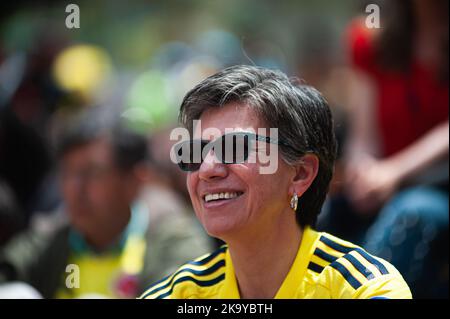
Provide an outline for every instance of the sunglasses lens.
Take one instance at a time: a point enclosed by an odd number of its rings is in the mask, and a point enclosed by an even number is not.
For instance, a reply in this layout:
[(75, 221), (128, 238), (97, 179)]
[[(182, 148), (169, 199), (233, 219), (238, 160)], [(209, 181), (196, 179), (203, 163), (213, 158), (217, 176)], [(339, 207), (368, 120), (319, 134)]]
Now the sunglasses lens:
[[(248, 158), (250, 150), (251, 135), (239, 133), (235, 134), (224, 134), (221, 138), (211, 144), (213, 150), (216, 157), (224, 164), (236, 164), (245, 162)], [(195, 171), (199, 169), (203, 160), (201, 155), (206, 156), (203, 152), (211, 149), (205, 149), (205, 147), (210, 142), (199, 140), (189, 140), (181, 143), (175, 146), (175, 152), (179, 167), (185, 171)]]
[(228, 164), (233, 164), (242, 163), (246, 161), (249, 154), (250, 136), (246, 134), (227, 134), (223, 136), (222, 135), (220, 152), (216, 152), (216, 156), (221, 159), (222, 162)]
[(177, 164), (179, 165), (179, 167), (184, 171), (195, 171), (199, 169), (201, 164), (202, 163), (191, 163), (181, 162)]
[(202, 161), (201, 155), (203, 148), (207, 143), (202, 141), (194, 140), (190, 140), (179, 144), (175, 149), (176, 155), (178, 162), (179, 167), (184, 171), (195, 171), (199, 169)]

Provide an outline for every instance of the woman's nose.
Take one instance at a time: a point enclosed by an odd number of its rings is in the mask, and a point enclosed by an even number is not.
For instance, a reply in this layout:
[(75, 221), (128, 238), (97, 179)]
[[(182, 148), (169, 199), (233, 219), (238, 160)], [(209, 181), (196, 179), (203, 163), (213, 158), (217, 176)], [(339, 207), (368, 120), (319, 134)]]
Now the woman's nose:
[(199, 170), (199, 178), (205, 180), (205, 181), (213, 179), (222, 178), (226, 177), (228, 173), (227, 169), (226, 164), (221, 163), (217, 158), (214, 153), (214, 149), (211, 149), (205, 156)]

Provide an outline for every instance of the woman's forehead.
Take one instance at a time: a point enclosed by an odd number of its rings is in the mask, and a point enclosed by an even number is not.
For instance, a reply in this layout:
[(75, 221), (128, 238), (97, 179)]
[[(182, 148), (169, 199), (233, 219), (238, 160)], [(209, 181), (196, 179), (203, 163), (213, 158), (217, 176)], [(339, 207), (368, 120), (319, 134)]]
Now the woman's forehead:
[(252, 131), (257, 132), (260, 127), (264, 127), (263, 122), (255, 111), (249, 106), (237, 103), (231, 103), (220, 107), (213, 107), (208, 109), (203, 112), (199, 120), (194, 124), (194, 138), (200, 138), (201, 135), (209, 135), (209, 132), (215, 132), (220, 133), (220, 135), (233, 131)]

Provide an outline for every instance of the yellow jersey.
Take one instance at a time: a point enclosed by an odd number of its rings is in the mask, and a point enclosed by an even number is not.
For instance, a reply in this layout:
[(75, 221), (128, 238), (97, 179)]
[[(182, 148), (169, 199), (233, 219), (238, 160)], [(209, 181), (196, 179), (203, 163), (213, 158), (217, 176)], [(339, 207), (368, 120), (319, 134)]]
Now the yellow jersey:
[[(410, 290), (401, 275), (393, 265), (381, 259), (371, 255), (361, 248), (353, 244), (326, 233), (317, 232), (307, 226), (304, 230), (302, 240), (296, 257), (287, 275), (275, 296), (282, 299), (305, 298), (384, 299), (408, 299), (412, 298)], [(150, 286), (140, 297), (146, 299), (230, 299), (240, 298), (238, 287), (231, 258), (226, 244), (215, 252), (201, 257), (182, 266), (172, 274)]]
[(69, 298), (135, 298), (139, 291), (139, 276), (144, 266), (144, 258), (147, 244), (145, 237), (148, 223), (148, 215), (145, 206), (139, 202), (135, 202), (131, 209), (132, 214), (129, 222), (126, 228), (120, 237), (120, 240), (101, 253), (95, 251), (86, 241), (82, 234), (73, 229), (69, 234), (70, 255), (67, 264), (76, 266), (77, 271), (72, 273), (70, 278), (77, 282), (77, 286), (69, 286), (67, 282), (69, 278), (67, 271), (62, 274), (60, 284), (55, 294), (56, 298), (64, 299)]

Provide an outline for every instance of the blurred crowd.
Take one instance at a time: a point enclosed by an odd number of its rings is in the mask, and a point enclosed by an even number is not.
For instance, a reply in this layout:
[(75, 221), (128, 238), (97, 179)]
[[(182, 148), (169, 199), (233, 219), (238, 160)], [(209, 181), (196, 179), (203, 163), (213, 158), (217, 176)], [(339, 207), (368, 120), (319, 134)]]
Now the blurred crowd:
[[(54, 0), (37, 4), (29, 0), (0, 6), (0, 297), (86, 298), (90, 297), (135, 298), (145, 289), (143, 285), (164, 277), (186, 261), (211, 251), (222, 242), (207, 235), (194, 216), (185, 184), (185, 175), (170, 159), (170, 130), (177, 126), (178, 108), (185, 93), (202, 79), (224, 67), (237, 64), (252, 64), (280, 69), (314, 86), (324, 94), (332, 107), (339, 146), (339, 157), (329, 195), (316, 227), (353, 242), (395, 265), (410, 286), (415, 298), (448, 298), (448, 69), (448, 0), (336, 1), (333, 5), (328, 1), (262, 1), (182, 2), (137, 1), (131, 5), (124, 2), (80, 1), (81, 29), (67, 29), (64, 24), (66, 2)], [(365, 7), (366, 3), (377, 3), (381, 9), (381, 28), (367, 28)], [(77, 272), (67, 265), (76, 265), (82, 275), (76, 278)]]

